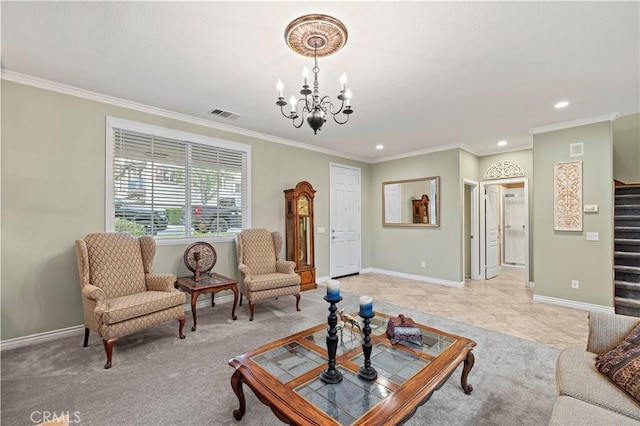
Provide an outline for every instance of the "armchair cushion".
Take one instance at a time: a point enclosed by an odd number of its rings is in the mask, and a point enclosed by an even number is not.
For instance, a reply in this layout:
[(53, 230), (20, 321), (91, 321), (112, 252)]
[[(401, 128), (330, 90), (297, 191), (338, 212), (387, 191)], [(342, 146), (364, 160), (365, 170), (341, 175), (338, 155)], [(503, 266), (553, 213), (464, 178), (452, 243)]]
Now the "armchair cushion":
[(249, 279), (245, 279), (244, 283), (249, 292), (254, 292), (271, 289), (299, 285), (299, 276), (295, 274), (270, 273), (268, 274), (256, 275)]
[(109, 325), (130, 319), (184, 304), (186, 300), (185, 293), (176, 290), (170, 292), (164, 291), (146, 291), (139, 293), (117, 297), (109, 300), (109, 307), (102, 314), (102, 322)]

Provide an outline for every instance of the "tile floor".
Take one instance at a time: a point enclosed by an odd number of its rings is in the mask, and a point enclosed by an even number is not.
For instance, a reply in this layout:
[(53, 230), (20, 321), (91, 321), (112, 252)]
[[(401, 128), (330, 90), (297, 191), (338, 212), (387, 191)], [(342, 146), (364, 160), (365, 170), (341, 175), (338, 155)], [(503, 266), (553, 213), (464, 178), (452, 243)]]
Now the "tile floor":
[(543, 343), (561, 349), (572, 346), (585, 347), (588, 333), (586, 311), (533, 302), (533, 289), (524, 286), (524, 270), (519, 268), (503, 268), (499, 276), (490, 280), (466, 280), (464, 289), (432, 284), (406, 279), (371, 273), (339, 278), (341, 290), (357, 294), (367, 294), (376, 299), (400, 306), (456, 320), (499, 332)]

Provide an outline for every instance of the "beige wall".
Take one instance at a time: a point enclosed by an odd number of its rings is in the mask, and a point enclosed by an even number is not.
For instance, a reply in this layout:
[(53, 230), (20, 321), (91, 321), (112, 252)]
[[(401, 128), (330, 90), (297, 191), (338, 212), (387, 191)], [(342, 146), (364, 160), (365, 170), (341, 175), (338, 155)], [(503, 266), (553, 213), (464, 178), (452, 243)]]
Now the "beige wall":
[[(459, 172), (459, 149), (445, 151), (385, 162), (372, 164), (369, 193), (373, 195), (368, 210), (362, 216), (371, 216), (371, 243), (374, 248), (371, 252), (372, 265), (376, 268), (398, 272), (458, 282), (462, 280), (461, 205), (462, 199)], [(382, 226), (382, 182), (395, 180), (419, 178), (431, 176), (440, 176), (440, 227), (398, 227)], [(422, 261), (426, 261), (426, 269), (419, 266)]]
[[(362, 268), (376, 268), (457, 282), (464, 278), (464, 178), (481, 181), (485, 170), (495, 161), (511, 160), (520, 164), (529, 180), (531, 280), (535, 270), (536, 294), (611, 306), (612, 194), (610, 183), (613, 177), (611, 126), (607, 123), (536, 135), (533, 149), (481, 157), (456, 149), (374, 164), (367, 164), (110, 105), (2, 80), (1, 224), (2, 340), (78, 325), (82, 323), (80, 298), (73, 241), (91, 232), (103, 232), (105, 220), (105, 117), (111, 116), (249, 144), (252, 148), (252, 226), (284, 231), (283, 190), (294, 186), (299, 180), (309, 180), (317, 191), (315, 201), (315, 226), (329, 228), (329, 164), (333, 162), (361, 168)], [(568, 160), (568, 143), (585, 141), (585, 203), (600, 204), (600, 214), (585, 216), (585, 230), (600, 232), (600, 243), (586, 243), (584, 233), (557, 233), (552, 230), (552, 162)], [(382, 182), (440, 175), (440, 227), (382, 227)], [(187, 273), (181, 259), (185, 245), (159, 246), (155, 262), (155, 270), (183, 275)], [(219, 257), (215, 271), (236, 277), (235, 244), (231, 241), (213, 242)], [(329, 234), (315, 233), (317, 276), (326, 277), (329, 272)], [(580, 291), (570, 291), (570, 279), (580, 279)], [(585, 265), (584, 258), (603, 259)], [(638, 130), (632, 119), (631, 128)]]
[(614, 121), (613, 126), (613, 161), (614, 179), (626, 183), (640, 183), (640, 113), (621, 117)]
[[(105, 231), (105, 137), (106, 115), (230, 140), (252, 145), (252, 227), (263, 227), (284, 232), (284, 189), (294, 187), (299, 180), (309, 180), (317, 191), (315, 201), (315, 226), (329, 227), (329, 163), (334, 162), (362, 168), (362, 182), (369, 182), (369, 165), (337, 157), (236, 134), (2, 80), (2, 107), (1, 200), (2, 204), (1, 243), (2, 317), (1, 336), (3, 340), (82, 324), (80, 293), (73, 242), (89, 233)], [(181, 260), (185, 245), (158, 247), (155, 265), (155, 271), (183, 275), (187, 272)], [(231, 242), (214, 242), (219, 259), (214, 271), (236, 277), (235, 243)], [(328, 234), (315, 234), (317, 276), (328, 276)], [(371, 241), (367, 230), (371, 225), (369, 215), (362, 215), (362, 266), (369, 267)], [(362, 205), (370, 203), (369, 186), (362, 184)]]
[[(535, 294), (543, 296), (609, 307), (613, 306), (612, 275), (613, 233), (613, 191), (612, 186), (613, 174), (612, 125), (610, 121), (534, 135), (533, 143), (534, 177), (534, 197), (536, 205), (534, 220), (534, 242)], [(599, 212), (595, 214), (583, 214), (583, 232), (553, 231), (553, 182), (554, 162), (581, 160), (583, 164), (583, 204), (598, 204)], [(569, 144), (584, 142), (584, 155), (579, 157), (569, 157)], [(586, 232), (599, 232), (598, 242), (586, 241)], [(571, 280), (580, 280), (580, 290), (571, 290)]]

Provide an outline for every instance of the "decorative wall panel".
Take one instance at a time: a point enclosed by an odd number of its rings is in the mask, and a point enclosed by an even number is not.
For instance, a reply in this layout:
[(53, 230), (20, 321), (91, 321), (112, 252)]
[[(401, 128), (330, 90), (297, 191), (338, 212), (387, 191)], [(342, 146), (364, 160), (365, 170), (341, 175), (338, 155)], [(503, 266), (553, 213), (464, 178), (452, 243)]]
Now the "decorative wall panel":
[(503, 161), (498, 161), (492, 164), (485, 172), (484, 176), (484, 180), (489, 180), (522, 177), (525, 175), (523, 170), (521, 166), (517, 163), (509, 160)]
[(582, 184), (582, 161), (573, 161), (571, 162), (562, 162), (554, 164), (554, 230), (561, 231), (582, 231), (583, 227), (583, 216), (582, 211), (583, 207)]

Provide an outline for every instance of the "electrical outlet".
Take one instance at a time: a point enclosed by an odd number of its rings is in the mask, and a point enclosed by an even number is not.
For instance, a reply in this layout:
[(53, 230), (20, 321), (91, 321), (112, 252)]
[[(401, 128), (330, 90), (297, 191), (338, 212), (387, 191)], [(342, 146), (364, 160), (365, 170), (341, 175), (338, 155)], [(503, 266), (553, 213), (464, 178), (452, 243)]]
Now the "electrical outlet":
[(426, 262), (424, 261), (421, 262), (421, 267), (424, 268), (426, 268)]
[(572, 289), (579, 289), (579, 281), (577, 280), (573, 280), (572, 279), (571, 284)]

